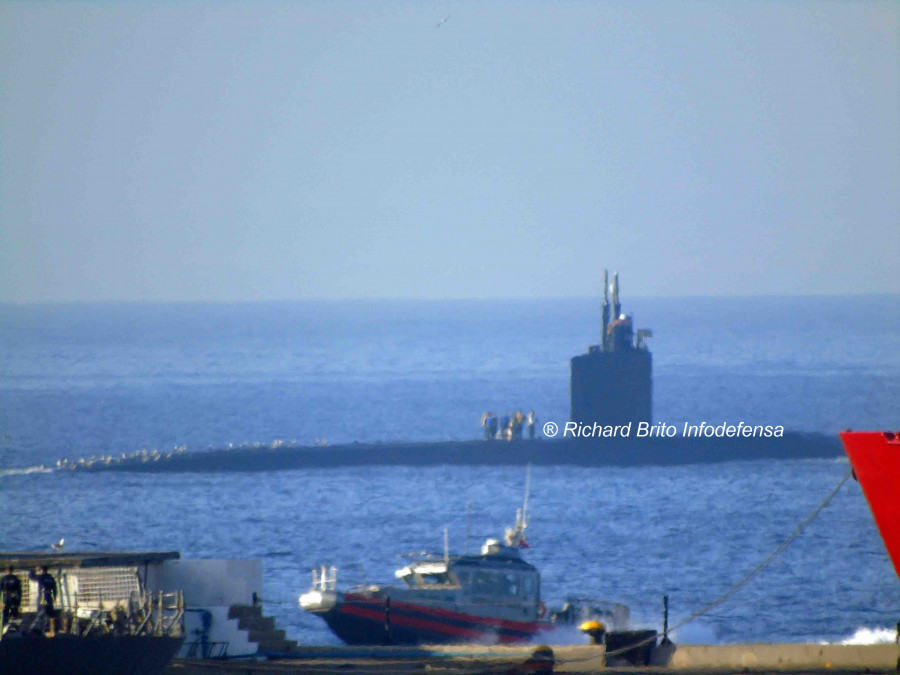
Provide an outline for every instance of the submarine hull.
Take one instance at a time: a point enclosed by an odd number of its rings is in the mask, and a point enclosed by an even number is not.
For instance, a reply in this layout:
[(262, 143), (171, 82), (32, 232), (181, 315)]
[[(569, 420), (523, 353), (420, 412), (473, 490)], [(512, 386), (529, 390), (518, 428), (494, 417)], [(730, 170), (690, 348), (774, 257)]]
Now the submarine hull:
[(182, 453), (155, 461), (128, 459), (109, 463), (97, 462), (71, 465), (57, 470), (94, 471), (183, 472), (263, 471), (350, 466), (423, 466), (456, 465), (505, 466), (543, 465), (608, 466), (677, 465), (765, 459), (841, 458), (843, 451), (839, 438), (831, 434), (785, 432), (782, 437), (722, 438), (658, 438), (562, 438), (557, 440), (485, 441), (463, 441), (334, 445), (327, 447), (289, 447), (267, 448), (247, 447)]

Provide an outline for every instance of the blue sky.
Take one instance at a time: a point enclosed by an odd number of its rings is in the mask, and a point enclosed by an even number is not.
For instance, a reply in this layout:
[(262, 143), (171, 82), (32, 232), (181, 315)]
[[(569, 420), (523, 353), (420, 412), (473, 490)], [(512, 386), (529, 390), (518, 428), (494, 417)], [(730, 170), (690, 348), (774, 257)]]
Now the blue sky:
[(380, 297), (556, 297), (600, 294), (602, 268), (618, 269), (628, 296), (900, 293), (900, 6), (897, 2), (623, 2), (131, 2), (3, 3), (0, 7), (0, 301), (139, 300), (255, 300)]

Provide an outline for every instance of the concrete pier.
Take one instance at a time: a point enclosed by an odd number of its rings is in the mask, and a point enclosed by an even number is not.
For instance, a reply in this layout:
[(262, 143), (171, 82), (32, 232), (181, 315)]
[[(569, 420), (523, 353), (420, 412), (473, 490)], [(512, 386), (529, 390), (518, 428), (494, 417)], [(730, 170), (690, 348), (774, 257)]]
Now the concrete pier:
[(580, 645), (551, 646), (553, 661), (535, 657), (538, 646), (494, 647), (475, 645), (404, 647), (299, 647), (295, 653), (267, 661), (174, 661), (165, 672), (169, 675), (261, 675), (269, 673), (415, 673), (575, 673), (735, 673), (758, 672), (825, 673), (897, 673), (900, 656), (900, 645), (743, 644), (739, 645), (710, 645), (662, 646), (655, 650), (652, 666), (629, 666), (613, 659), (607, 664), (604, 646)]

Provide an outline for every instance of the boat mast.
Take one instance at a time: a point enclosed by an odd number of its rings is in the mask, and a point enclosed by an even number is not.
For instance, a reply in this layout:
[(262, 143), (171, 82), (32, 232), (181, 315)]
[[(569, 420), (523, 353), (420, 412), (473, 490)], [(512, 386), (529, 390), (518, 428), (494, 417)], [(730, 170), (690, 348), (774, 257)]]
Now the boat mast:
[(524, 534), (527, 524), (527, 512), (530, 489), (530, 480), (531, 464), (527, 465), (525, 496), (522, 508), (516, 510), (516, 517), (515, 526), (511, 528), (507, 528), (505, 533), (506, 545), (512, 547), (528, 547)]

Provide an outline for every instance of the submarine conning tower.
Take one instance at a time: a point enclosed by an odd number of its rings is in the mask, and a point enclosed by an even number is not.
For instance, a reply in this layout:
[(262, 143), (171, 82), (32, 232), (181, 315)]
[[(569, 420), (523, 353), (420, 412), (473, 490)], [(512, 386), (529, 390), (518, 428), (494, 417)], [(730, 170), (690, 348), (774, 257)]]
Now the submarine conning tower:
[(571, 399), (570, 420), (582, 424), (619, 425), (652, 422), (652, 356), (647, 348), (645, 339), (652, 336), (652, 331), (644, 329), (634, 331), (633, 318), (622, 313), (619, 298), (618, 274), (614, 272), (614, 279), (611, 288), (608, 279), (608, 272), (604, 269), (604, 301), (602, 313), (602, 330), (600, 344), (590, 346), (587, 353), (571, 358), (571, 374), (570, 385)]

